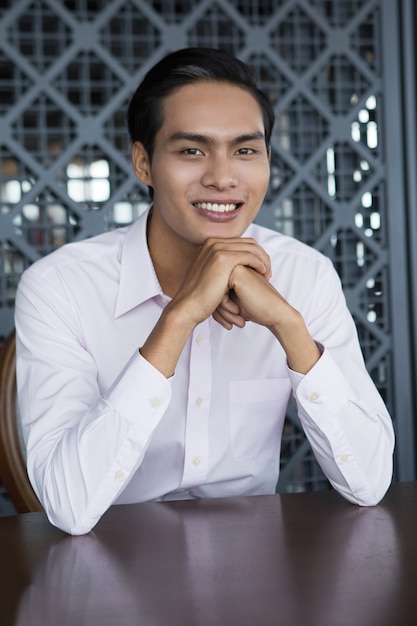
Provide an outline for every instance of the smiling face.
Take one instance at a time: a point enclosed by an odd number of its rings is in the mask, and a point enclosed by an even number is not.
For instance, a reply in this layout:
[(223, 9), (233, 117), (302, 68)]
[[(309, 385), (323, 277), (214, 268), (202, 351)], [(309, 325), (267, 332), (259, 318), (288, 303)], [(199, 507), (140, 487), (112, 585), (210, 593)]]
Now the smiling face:
[(181, 248), (184, 252), (192, 246), (199, 246), (209, 237), (240, 237), (256, 216), (262, 204), (268, 185), (270, 172), (268, 151), (265, 143), (263, 118), (259, 104), (249, 92), (237, 86), (223, 82), (198, 82), (180, 88), (165, 99), (163, 109), (164, 121), (155, 138), (153, 157), (151, 164), (141, 143), (134, 143), (132, 152), (136, 175), (145, 184), (154, 188), (153, 211), (149, 235), (150, 250), (152, 255), (152, 242), (158, 242), (158, 247)]

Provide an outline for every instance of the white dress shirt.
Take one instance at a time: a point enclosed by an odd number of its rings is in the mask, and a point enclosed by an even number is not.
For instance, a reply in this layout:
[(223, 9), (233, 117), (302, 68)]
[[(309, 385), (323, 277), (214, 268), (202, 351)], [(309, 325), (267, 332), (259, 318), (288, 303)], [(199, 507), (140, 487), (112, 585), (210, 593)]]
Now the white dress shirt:
[(244, 235), (255, 238), (272, 258), (272, 284), (303, 316), (311, 334), (323, 350), (321, 358), (305, 377), (289, 369), (283, 349), (269, 330), (253, 323), (227, 331), (211, 318), (197, 326), (183, 350), (174, 377), (167, 379), (140, 355), (138, 350), (151, 332), (167, 301), (156, 278), (146, 241), (147, 212), (131, 226), (65, 246), (31, 266), (22, 276), (16, 300), (17, 364), (19, 403), (30, 480), (51, 522), (71, 534), (87, 533), (111, 504), (157, 500), (273, 493), (278, 479), (281, 436), (289, 395), (295, 396), (301, 423), (323, 470), (334, 487), (349, 500), (360, 505), (375, 505), (386, 492), (392, 477), (393, 430), (390, 416), (365, 368), (353, 321), (347, 309), (338, 277), (330, 261), (315, 250), (291, 238), (253, 224)]

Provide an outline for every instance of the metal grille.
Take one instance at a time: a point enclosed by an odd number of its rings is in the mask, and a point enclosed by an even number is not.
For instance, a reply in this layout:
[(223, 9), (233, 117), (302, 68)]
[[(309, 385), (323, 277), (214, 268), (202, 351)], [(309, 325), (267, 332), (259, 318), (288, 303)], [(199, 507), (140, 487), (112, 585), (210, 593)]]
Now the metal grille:
[[(348, 303), (355, 318), (367, 365), (390, 410), (395, 414), (396, 394), (410, 394), (409, 388), (395, 388), (393, 369), (393, 322), (398, 304), (391, 299), (390, 245), (388, 229), (386, 156), (390, 149), (383, 131), (388, 97), (383, 87), (383, 25), (391, 0), (101, 0), (0, 0), (0, 336), (5, 337), (13, 328), (13, 302), (19, 275), (29, 264), (68, 241), (81, 239), (130, 222), (141, 214), (147, 203), (147, 191), (134, 177), (130, 161), (130, 148), (125, 127), (125, 113), (129, 97), (148, 68), (169, 51), (187, 45), (214, 46), (229, 50), (253, 66), (264, 90), (268, 92), (276, 108), (277, 122), (272, 138), (273, 150), (271, 184), (258, 222), (296, 237), (324, 252), (332, 259), (342, 279)], [(317, 489), (327, 484), (316, 463), (293, 410), (289, 410), (283, 442), (280, 490)], [(385, 40), (385, 56), (399, 44), (392, 32)], [(411, 467), (399, 464), (401, 475), (410, 477)], [(402, 435), (405, 441), (411, 432), (408, 426)]]

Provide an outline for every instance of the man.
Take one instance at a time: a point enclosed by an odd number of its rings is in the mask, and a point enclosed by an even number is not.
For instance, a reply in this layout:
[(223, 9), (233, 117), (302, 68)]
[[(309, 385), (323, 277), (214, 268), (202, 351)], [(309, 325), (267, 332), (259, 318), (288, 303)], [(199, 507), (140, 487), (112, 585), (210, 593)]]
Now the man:
[(130, 227), (66, 246), (34, 264), (22, 277), (16, 303), (18, 389), (29, 476), (51, 522), (73, 535), (88, 532), (113, 503), (274, 493), (279, 470), (279, 448), (289, 394), (294, 393), (300, 420), (321, 467), (335, 488), (349, 500), (361, 505), (377, 504), (391, 482), (394, 438), (390, 417), (364, 366), (352, 318), (347, 310), (337, 276), (328, 259), (300, 242), (252, 224), (260, 208), (268, 186), (273, 109), (244, 64), (218, 50), (188, 49), (174, 52), (152, 68), (133, 96), (128, 113), (133, 165), (138, 179), (150, 188), (152, 207)]

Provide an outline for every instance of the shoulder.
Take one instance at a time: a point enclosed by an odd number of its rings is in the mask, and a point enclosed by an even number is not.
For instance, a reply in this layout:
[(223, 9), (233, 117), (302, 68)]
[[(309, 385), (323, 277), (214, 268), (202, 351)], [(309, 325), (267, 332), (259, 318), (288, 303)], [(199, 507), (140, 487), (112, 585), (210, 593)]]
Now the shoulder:
[(111, 258), (116, 260), (120, 255), (120, 251), (122, 247), (124, 238), (127, 228), (121, 228), (116, 230), (98, 235), (78, 242), (72, 242), (64, 245), (58, 249), (33, 263), (22, 275), (26, 278), (33, 275), (46, 278), (49, 275), (60, 270), (65, 271), (65, 268), (74, 269), (78, 266), (85, 264), (90, 264), (94, 265), (96, 263), (101, 265)]

